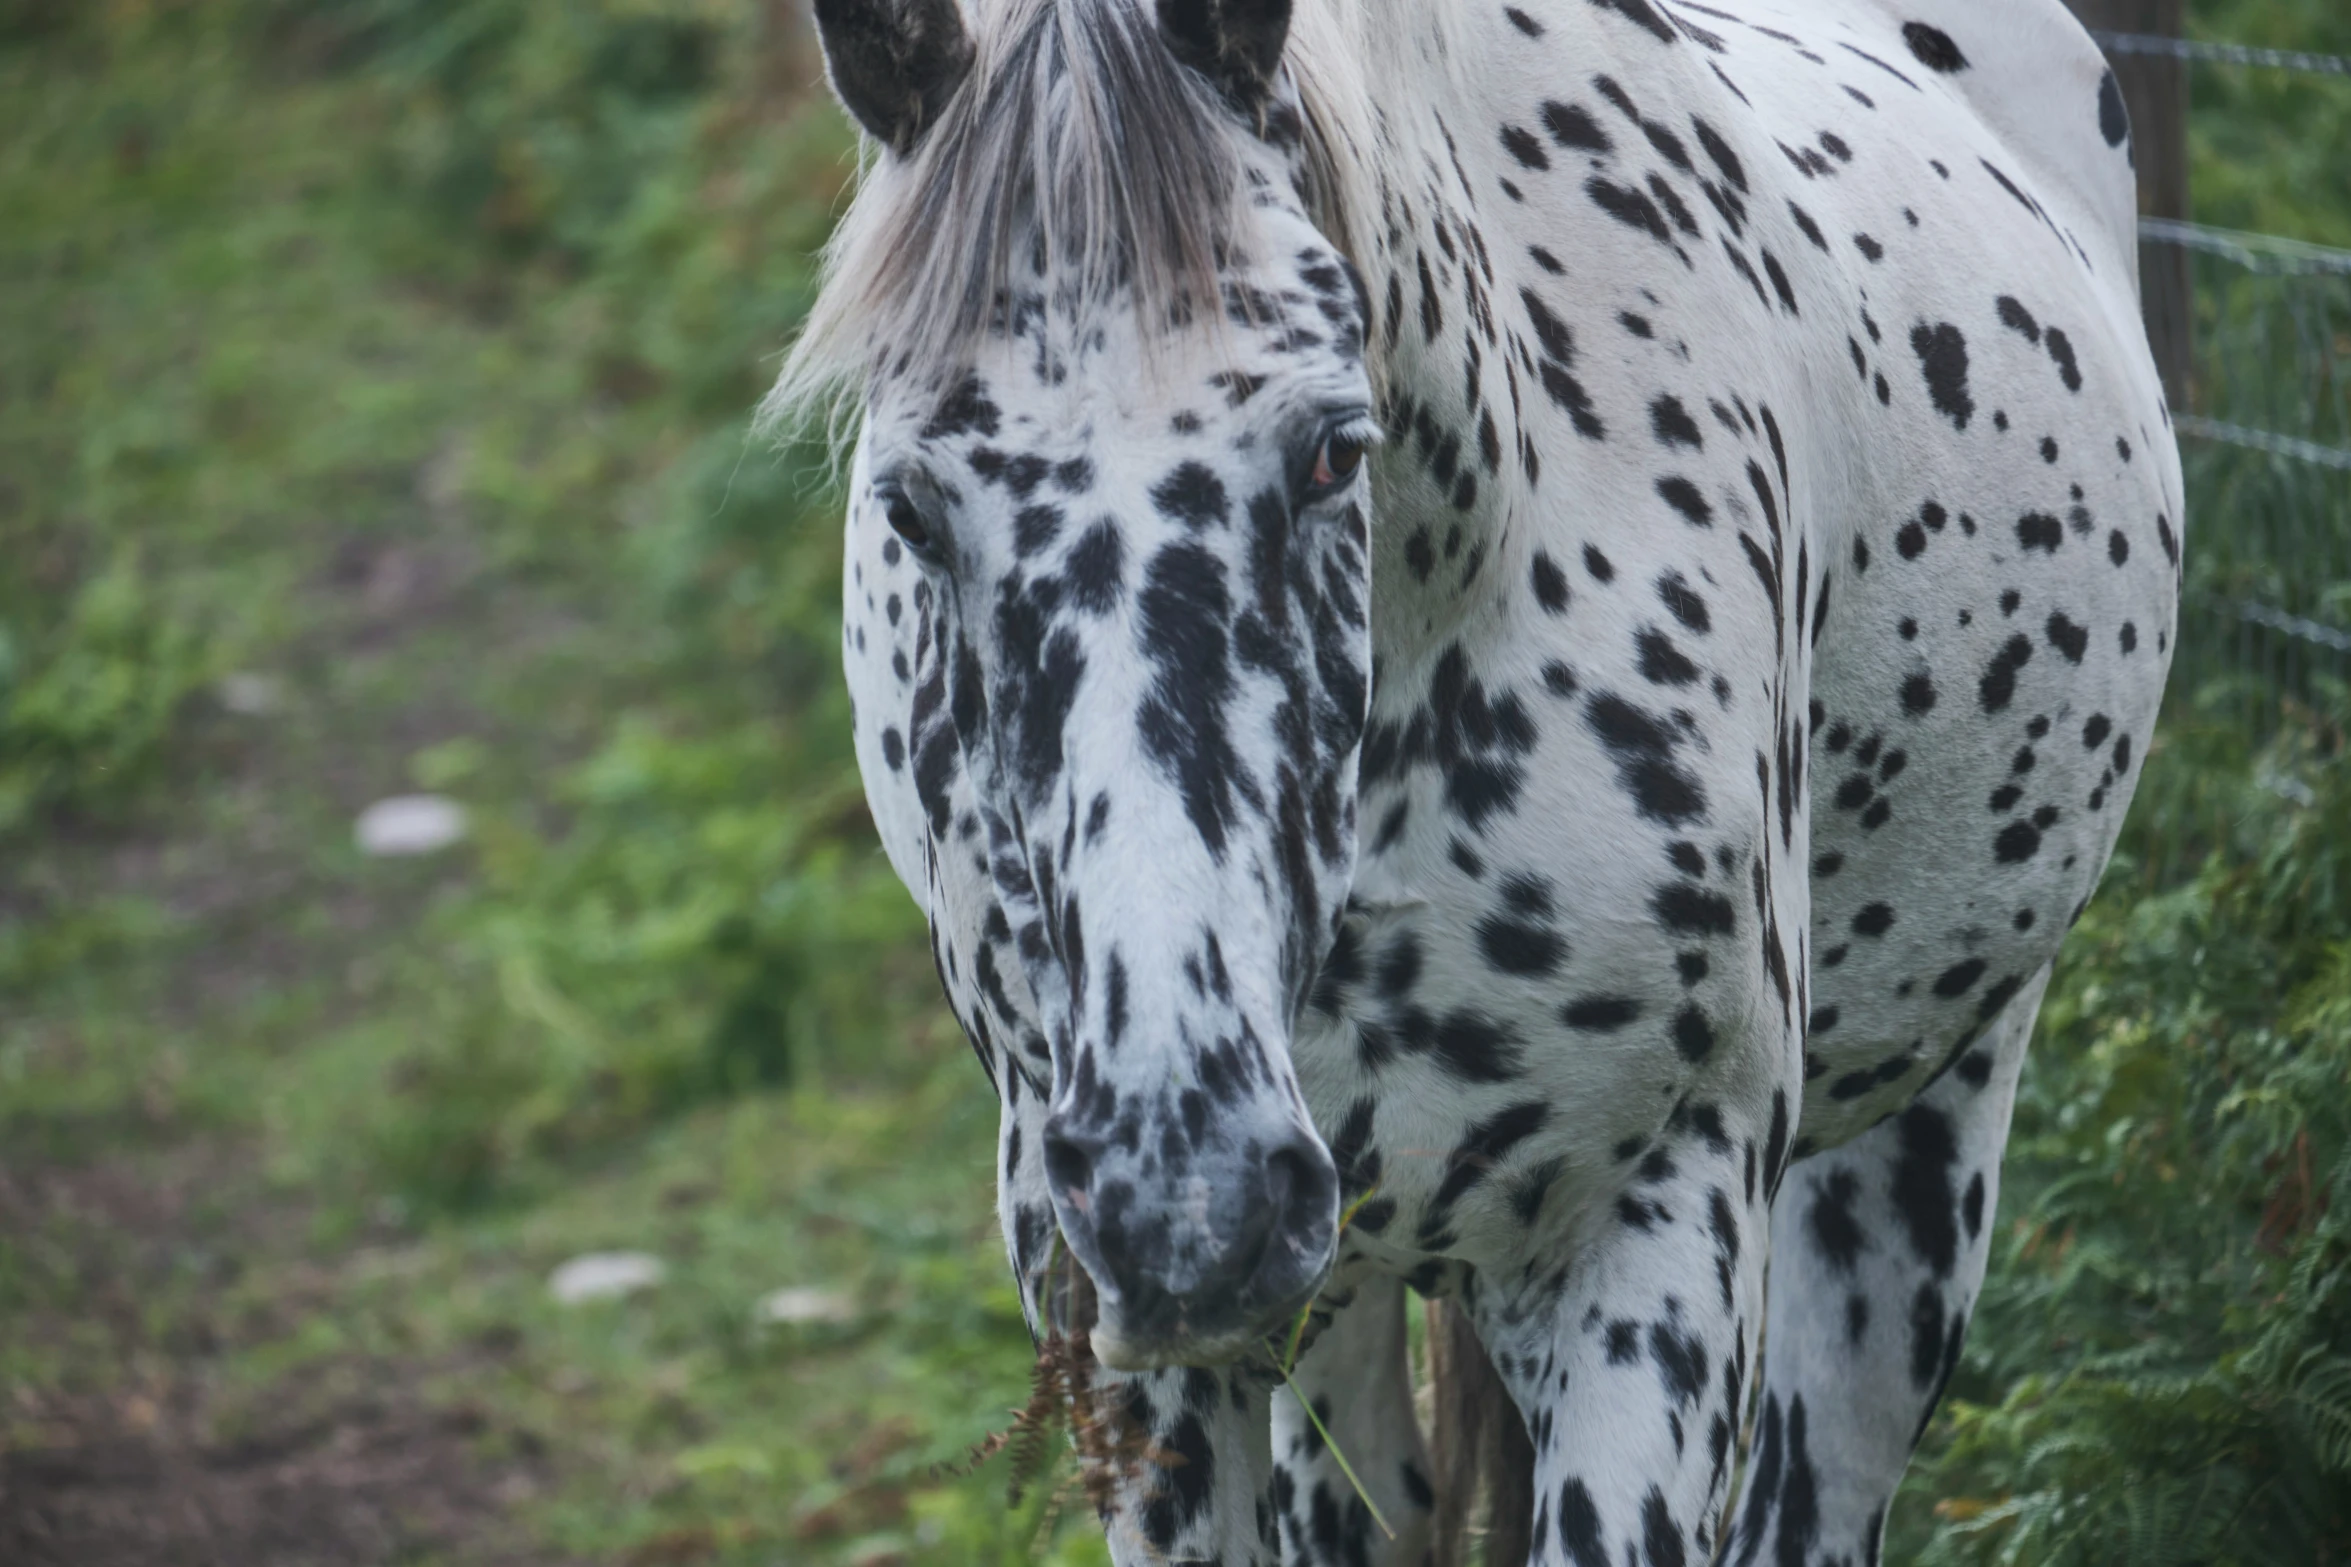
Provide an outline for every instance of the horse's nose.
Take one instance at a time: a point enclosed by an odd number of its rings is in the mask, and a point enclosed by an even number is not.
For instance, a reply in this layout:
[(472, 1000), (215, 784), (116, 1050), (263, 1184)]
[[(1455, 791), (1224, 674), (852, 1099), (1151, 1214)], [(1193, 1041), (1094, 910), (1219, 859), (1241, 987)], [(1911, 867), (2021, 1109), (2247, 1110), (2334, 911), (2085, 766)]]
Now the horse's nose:
[(1263, 1168), (1264, 1240), (1249, 1283), (1262, 1299), (1287, 1301), (1303, 1290), (1317, 1287), (1331, 1260), (1330, 1254), (1335, 1237), (1338, 1181), (1334, 1160), (1320, 1142), (1309, 1136), (1299, 1136), (1270, 1152)]
[(1303, 1127), (1288, 1127), (1269, 1150), (1195, 1159), (1183, 1180), (1163, 1187), (1099, 1134), (1057, 1115), (1048, 1121), (1043, 1153), (1064, 1235), (1104, 1296), (1105, 1325), (1139, 1364), (1228, 1357), (1293, 1314), (1319, 1285), (1330, 1264), (1336, 1229), (1338, 1178), (1329, 1152)]

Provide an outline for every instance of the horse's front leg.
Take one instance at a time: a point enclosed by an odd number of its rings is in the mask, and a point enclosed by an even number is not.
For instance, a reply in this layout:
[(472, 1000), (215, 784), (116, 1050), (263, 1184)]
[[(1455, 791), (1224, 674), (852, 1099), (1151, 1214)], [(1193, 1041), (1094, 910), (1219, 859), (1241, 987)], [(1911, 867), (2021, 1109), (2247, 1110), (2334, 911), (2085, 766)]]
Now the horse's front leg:
[(1465, 1288), (1464, 1301), (1501, 1377), (1524, 1414), (1536, 1454), (1532, 1562), (1542, 1567), (1614, 1567), (1630, 1561), (1657, 1567), (1697, 1567), (1714, 1559), (1760, 1313), (1768, 1221), (1769, 1123), (1764, 1117), (1734, 1115), (1729, 1106), (1684, 1102), (1661, 1137), (1625, 1161), (1596, 1240), (1563, 1270), (1507, 1283), (1484, 1278)]
[(1268, 1403), (1261, 1377), (1242, 1369), (1177, 1368), (1141, 1373), (1098, 1372), (1104, 1403), (1120, 1413), (1117, 1456), (1108, 1467), (1100, 1511), (1117, 1567), (1156, 1567), (1163, 1563), (1214, 1563), (1224, 1567), (1276, 1567), (1278, 1545), (1268, 1487), (1271, 1472)]
[(1430, 1461), (1415, 1417), (1403, 1280), (1388, 1276), (1369, 1276), (1325, 1294), (1336, 1314), (1300, 1359), (1293, 1374), (1296, 1391), (1281, 1387), (1274, 1394), (1274, 1505), (1279, 1518), (1285, 1567), (1420, 1567), (1428, 1555), (1434, 1502)]
[[(1274, 1567), (1279, 1551), (1270, 1499), (1270, 1418), (1263, 1374), (1254, 1371), (1177, 1368), (1134, 1373), (1116, 1372), (1089, 1360), (1075, 1369), (1061, 1414), (1075, 1425), (1082, 1484), (1099, 1509), (1116, 1567), (1156, 1567), (1177, 1563), (1216, 1563), (1223, 1567)], [(1040, 1151), (1047, 1108), (1044, 1092), (1008, 1054), (996, 1057), (1002, 1108), (999, 1144), (999, 1210), (1031, 1334), (1041, 1342), (1074, 1326), (1069, 1300), (1076, 1271), (1058, 1240)]]
[(1879, 1558), (1886, 1516), (1907, 1464), (1957, 1363), (1991, 1250), (2000, 1169), (2017, 1083), (2049, 971), (2044, 967), (1946, 1074), (1919, 1093), (1911, 1106), (1843, 1145), (1795, 1161), (1773, 1210), (1774, 1262), (1754, 1452), (1741, 1483), (1736, 1564), (1817, 1567)]

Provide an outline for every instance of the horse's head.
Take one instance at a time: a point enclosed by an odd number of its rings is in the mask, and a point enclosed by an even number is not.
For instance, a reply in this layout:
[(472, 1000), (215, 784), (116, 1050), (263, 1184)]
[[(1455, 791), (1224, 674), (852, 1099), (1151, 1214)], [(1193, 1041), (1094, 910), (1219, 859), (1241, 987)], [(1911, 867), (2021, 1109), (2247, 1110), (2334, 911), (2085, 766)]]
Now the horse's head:
[(837, 92), (882, 146), (838, 249), (815, 335), (853, 344), (865, 415), (852, 478), (852, 527), (886, 527), (923, 569), (927, 700), (976, 796), (976, 820), (951, 821), (943, 795), (931, 801), (936, 854), (985, 857), (1052, 1055), (1052, 1110), (1042, 1151), (1062, 1232), (1100, 1290), (1102, 1356), (1123, 1366), (1229, 1359), (1310, 1298), (1331, 1263), (1339, 1181), (1299, 1094), (1288, 1054), (1293, 1027), (1335, 932), (1355, 867), (1356, 765), (1370, 687), (1366, 449), (1376, 433), (1365, 361), (1368, 306), (1355, 272), (1308, 214), (1315, 160), (1282, 59), (1289, 5), (1281, 0), (991, 0), (968, 30), (955, 0), (819, 0), (817, 11)]

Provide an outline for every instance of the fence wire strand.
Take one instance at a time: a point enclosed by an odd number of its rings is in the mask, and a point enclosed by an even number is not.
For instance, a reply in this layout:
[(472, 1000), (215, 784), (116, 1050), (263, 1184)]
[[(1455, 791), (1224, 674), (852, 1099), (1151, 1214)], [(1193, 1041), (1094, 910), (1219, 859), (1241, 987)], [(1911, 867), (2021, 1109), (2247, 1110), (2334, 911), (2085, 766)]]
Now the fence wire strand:
[(2293, 615), (2256, 600), (2247, 599), (2236, 602), (2235, 609), (2240, 619), (2262, 626), (2339, 653), (2351, 653), (2351, 634), (2305, 617)]
[(2179, 432), (2192, 437), (2220, 442), (2320, 466), (2351, 472), (2351, 449), (2337, 448), (2268, 431), (2193, 415), (2179, 414), (2174, 421)]
[(2229, 260), (2248, 271), (2268, 275), (2351, 275), (2351, 252), (2282, 237), (2218, 228), (2175, 219), (2144, 217), (2139, 220), (2139, 236), (2145, 242), (2176, 245)]
[(2091, 30), (2091, 36), (2108, 55), (2149, 55), (2195, 62), (2235, 64), (2315, 74), (2351, 76), (2351, 58), (2240, 45), (2173, 38), (2167, 36)]

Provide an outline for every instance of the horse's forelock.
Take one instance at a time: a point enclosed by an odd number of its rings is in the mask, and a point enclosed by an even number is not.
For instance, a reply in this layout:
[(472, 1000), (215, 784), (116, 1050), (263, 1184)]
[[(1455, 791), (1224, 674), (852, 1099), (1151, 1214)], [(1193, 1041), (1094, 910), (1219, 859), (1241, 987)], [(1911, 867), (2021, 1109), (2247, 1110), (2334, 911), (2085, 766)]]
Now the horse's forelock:
[(1053, 295), (1093, 303), (1132, 289), (1134, 302), (1152, 322), (1167, 322), (1187, 300), (1214, 319), (1219, 258), (1246, 244), (1246, 204), (1227, 111), (1207, 84), (1168, 53), (1146, 8), (1121, 0), (991, 0), (975, 19), (978, 61), (936, 124), (908, 159), (869, 152), (857, 194), (826, 251), (820, 295), (762, 412), (770, 425), (859, 389), (885, 358), (912, 352), (916, 366), (946, 369), (967, 360), (1029, 260), (1019, 249), (1042, 241)]

